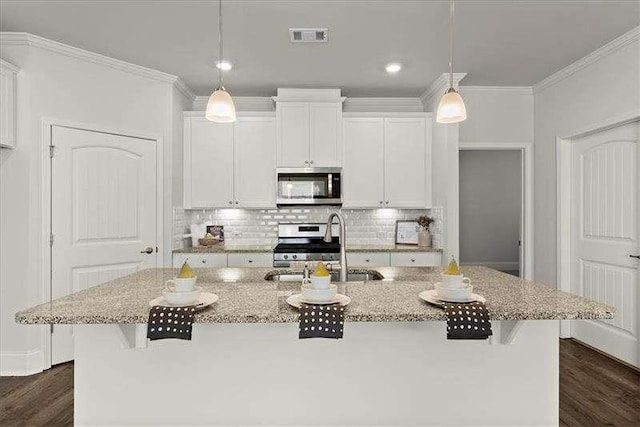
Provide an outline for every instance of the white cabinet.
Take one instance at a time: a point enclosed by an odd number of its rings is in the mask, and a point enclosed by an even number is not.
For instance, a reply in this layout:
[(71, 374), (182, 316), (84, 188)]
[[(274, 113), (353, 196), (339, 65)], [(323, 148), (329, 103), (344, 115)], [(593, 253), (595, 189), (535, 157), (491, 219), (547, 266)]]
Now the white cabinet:
[(203, 117), (190, 117), (185, 120), (184, 127), (184, 208), (233, 207), (233, 151), (234, 125), (213, 123)]
[(275, 120), (274, 116), (240, 116), (235, 123), (221, 124), (209, 121), (200, 115), (195, 116), (188, 112), (185, 116), (184, 127), (184, 208), (219, 208), (230, 207), (256, 208), (275, 207), (275, 165), (276, 161)]
[(227, 267), (227, 254), (223, 253), (173, 253), (173, 268), (179, 268), (187, 259), (190, 266), (196, 268), (212, 268)]
[(0, 146), (7, 148), (14, 148), (16, 143), (16, 101), (17, 79), (18, 68), (11, 64), (0, 59)]
[(407, 267), (418, 266), (422, 267), (429, 266), (441, 266), (441, 252), (392, 252), (390, 255), (391, 267)]
[(273, 267), (273, 253), (228, 253), (228, 267)]
[(375, 208), (383, 206), (384, 194), (384, 118), (343, 118), (344, 155), (343, 162), (343, 206), (347, 208)]
[(348, 252), (347, 255), (347, 264), (349, 268), (354, 267), (375, 267), (390, 266), (390, 254), (385, 252), (378, 252), (374, 253), (366, 252)]
[(344, 156), (344, 207), (351, 208), (425, 208), (431, 205), (431, 122), (425, 114), (406, 117), (344, 117), (343, 122)]
[(276, 109), (277, 131), (277, 165), (284, 167), (319, 167), (340, 166), (342, 162), (342, 133), (341, 129), (342, 109), (342, 102), (283, 102), (277, 102)]
[(275, 189), (276, 145), (275, 136), (275, 117), (239, 117), (235, 123), (234, 150), (234, 206), (242, 208), (269, 208), (276, 206)]

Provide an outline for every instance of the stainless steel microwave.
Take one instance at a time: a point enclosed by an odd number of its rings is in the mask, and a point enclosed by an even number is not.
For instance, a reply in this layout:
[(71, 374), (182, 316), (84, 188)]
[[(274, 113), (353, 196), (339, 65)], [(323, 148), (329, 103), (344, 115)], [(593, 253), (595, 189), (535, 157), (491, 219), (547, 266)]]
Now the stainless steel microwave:
[(315, 168), (276, 168), (276, 179), (277, 187), (276, 202), (278, 206), (309, 205), (329, 205), (338, 206), (342, 205), (342, 187), (341, 182), (342, 168), (326, 168), (319, 167)]

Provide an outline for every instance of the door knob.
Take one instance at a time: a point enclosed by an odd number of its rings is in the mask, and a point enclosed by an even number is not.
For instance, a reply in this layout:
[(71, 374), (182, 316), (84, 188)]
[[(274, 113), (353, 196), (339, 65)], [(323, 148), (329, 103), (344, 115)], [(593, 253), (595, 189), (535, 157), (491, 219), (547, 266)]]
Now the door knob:
[(152, 247), (148, 247), (143, 250), (139, 252), (142, 253), (150, 254), (154, 252), (154, 249)]
[(628, 255), (632, 258), (640, 259), (640, 255)]

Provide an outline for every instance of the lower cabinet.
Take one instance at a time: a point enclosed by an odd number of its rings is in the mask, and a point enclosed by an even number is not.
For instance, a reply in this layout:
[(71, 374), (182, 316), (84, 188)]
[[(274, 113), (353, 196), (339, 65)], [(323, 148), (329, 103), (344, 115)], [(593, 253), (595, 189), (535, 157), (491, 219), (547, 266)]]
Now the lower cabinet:
[(190, 266), (196, 268), (212, 268), (227, 267), (227, 254), (223, 253), (175, 253), (173, 256), (173, 267), (180, 267), (187, 259)]
[(273, 253), (228, 253), (228, 267), (273, 267)]
[(352, 252), (347, 254), (347, 263), (348, 267), (373, 267), (390, 266), (390, 254), (388, 253), (374, 252), (376, 253), (366, 252)]
[(398, 252), (390, 254), (390, 265), (393, 267), (405, 267), (418, 266), (422, 267), (427, 266), (441, 266), (441, 252)]

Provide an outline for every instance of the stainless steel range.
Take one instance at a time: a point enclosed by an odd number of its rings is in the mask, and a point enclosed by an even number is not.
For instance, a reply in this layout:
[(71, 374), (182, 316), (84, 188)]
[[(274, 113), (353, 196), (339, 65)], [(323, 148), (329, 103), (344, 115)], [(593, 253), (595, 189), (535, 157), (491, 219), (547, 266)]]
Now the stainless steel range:
[[(326, 224), (314, 223), (300, 224), (282, 223), (278, 225), (278, 243), (274, 250), (274, 259), (273, 266), (283, 268), (290, 267), (290, 261), (323, 261), (328, 264), (339, 264), (340, 258), (340, 246), (338, 237), (333, 237), (331, 242), (325, 242), (324, 237), (326, 229)], [(338, 234), (338, 226), (333, 224), (332, 231), (334, 236)]]

